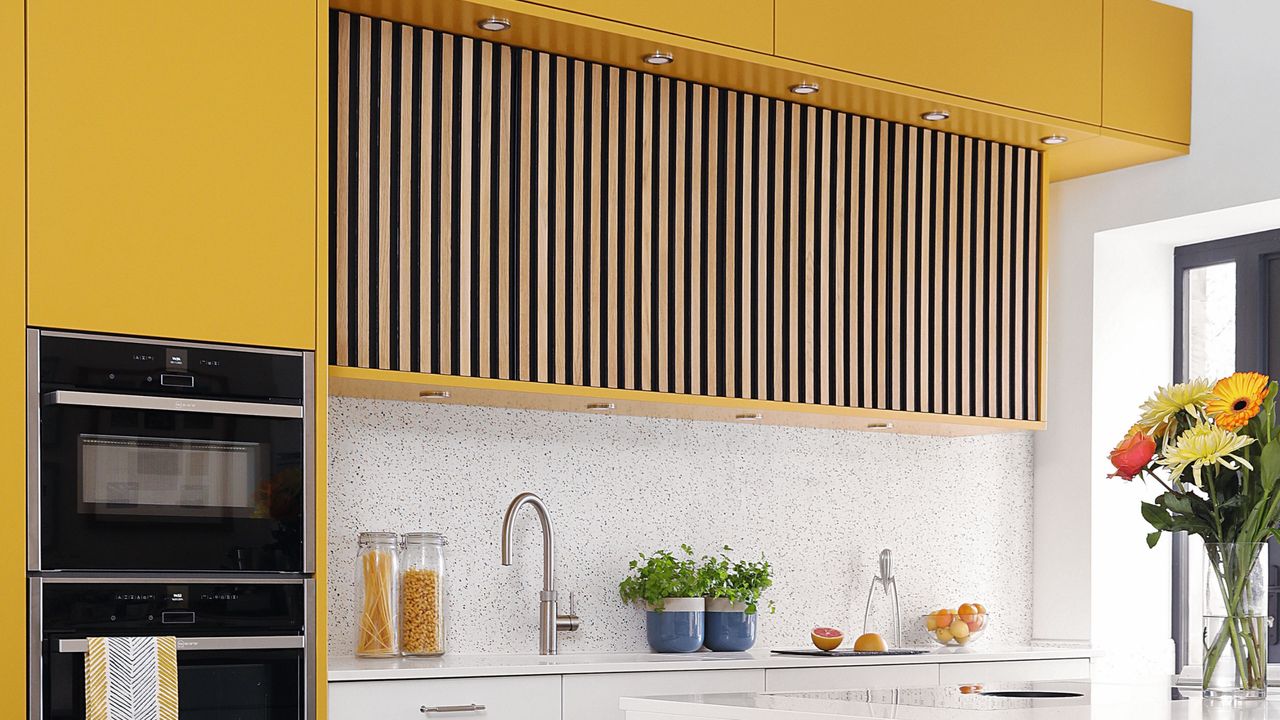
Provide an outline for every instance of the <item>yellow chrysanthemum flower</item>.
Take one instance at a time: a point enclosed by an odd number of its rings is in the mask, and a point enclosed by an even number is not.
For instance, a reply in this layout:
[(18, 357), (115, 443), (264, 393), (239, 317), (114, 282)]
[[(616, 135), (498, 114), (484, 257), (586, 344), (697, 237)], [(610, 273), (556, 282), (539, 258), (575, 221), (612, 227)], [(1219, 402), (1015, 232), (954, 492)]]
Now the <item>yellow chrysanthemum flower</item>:
[(1234, 431), (1243, 427), (1258, 414), (1269, 391), (1269, 377), (1255, 372), (1238, 372), (1217, 382), (1213, 389), (1213, 396), (1207, 403), (1206, 410), (1219, 427)]
[(1204, 408), (1212, 396), (1213, 392), (1210, 382), (1204, 379), (1193, 379), (1183, 383), (1160, 387), (1141, 407), (1142, 415), (1137, 425), (1146, 433), (1154, 437), (1164, 436), (1174, 424), (1172, 421), (1179, 412), (1186, 412), (1196, 418), (1204, 418)]
[(1237, 434), (1207, 422), (1199, 422), (1179, 435), (1173, 447), (1167, 450), (1158, 463), (1171, 468), (1172, 479), (1177, 480), (1189, 465), (1192, 469), (1193, 478), (1196, 486), (1202, 486), (1201, 471), (1203, 467), (1217, 465), (1233, 470), (1241, 466), (1253, 469), (1251, 464), (1234, 453), (1240, 449), (1254, 442), (1254, 438)]

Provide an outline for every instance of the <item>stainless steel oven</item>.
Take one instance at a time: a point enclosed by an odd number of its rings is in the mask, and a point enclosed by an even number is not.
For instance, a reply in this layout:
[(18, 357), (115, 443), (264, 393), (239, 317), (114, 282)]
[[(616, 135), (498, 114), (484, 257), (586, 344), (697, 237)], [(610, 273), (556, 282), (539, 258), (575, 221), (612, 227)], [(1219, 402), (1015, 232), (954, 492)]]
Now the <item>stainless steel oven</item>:
[(314, 457), (312, 353), (305, 352), (32, 330), (28, 334), (29, 456), (28, 569), (34, 573), (62, 572), (271, 573), (313, 573)]
[(313, 579), (274, 580), (189, 578), (148, 576), (132, 578), (31, 578), (30, 583), (31, 617), (29, 663), (30, 691), (29, 720), (81, 720), (86, 717), (84, 661), (88, 637), (170, 635), (177, 637), (179, 712), (183, 720), (310, 720), (315, 717), (316, 681), (311, 628), (315, 620)]

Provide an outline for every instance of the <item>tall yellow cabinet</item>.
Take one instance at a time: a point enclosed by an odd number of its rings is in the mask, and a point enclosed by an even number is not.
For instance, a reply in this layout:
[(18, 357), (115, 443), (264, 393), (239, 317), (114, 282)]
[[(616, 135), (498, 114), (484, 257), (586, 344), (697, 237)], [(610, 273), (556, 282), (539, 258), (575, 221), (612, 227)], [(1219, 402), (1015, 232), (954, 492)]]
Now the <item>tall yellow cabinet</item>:
[(315, 346), (316, 219), (317, 135), (317, 6), (303, 2), (235, 2), (195, 3), (148, 0), (77, 2), (27, 1), (29, 323), (40, 326), (298, 348)]

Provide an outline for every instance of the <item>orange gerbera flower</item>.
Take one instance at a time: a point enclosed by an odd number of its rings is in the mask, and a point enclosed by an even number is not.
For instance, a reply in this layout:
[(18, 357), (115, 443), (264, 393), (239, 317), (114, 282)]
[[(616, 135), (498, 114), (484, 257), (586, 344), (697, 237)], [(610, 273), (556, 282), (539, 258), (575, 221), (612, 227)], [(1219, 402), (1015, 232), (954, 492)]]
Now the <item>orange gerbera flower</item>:
[(1238, 372), (1217, 382), (1214, 387), (1212, 396), (1207, 403), (1206, 410), (1209, 416), (1213, 418), (1217, 426), (1232, 432), (1243, 427), (1258, 414), (1269, 390), (1269, 377), (1255, 372)]

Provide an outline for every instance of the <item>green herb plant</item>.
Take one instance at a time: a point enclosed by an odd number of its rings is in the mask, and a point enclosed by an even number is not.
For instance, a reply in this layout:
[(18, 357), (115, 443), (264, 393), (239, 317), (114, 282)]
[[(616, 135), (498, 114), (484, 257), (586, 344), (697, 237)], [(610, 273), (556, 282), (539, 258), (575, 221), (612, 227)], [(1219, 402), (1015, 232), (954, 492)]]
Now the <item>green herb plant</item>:
[[(728, 599), (731, 603), (744, 603), (746, 614), (756, 614), (763, 594), (772, 584), (771, 566), (762, 553), (759, 561), (731, 560), (725, 553), (732, 552), (732, 548), (726, 544), (718, 556), (705, 556), (699, 571), (704, 591), (708, 597)], [(768, 606), (770, 614), (775, 612), (774, 602), (770, 599)]]
[(619, 584), (620, 597), (625, 602), (642, 602), (655, 611), (663, 611), (665, 598), (691, 598), (702, 597), (705, 593), (703, 576), (694, 557), (693, 549), (688, 544), (681, 544), (678, 555), (666, 550), (660, 550), (649, 555), (640, 552), (640, 559), (629, 561), (629, 575)]

